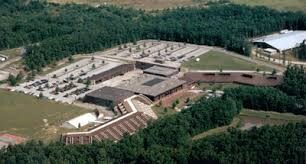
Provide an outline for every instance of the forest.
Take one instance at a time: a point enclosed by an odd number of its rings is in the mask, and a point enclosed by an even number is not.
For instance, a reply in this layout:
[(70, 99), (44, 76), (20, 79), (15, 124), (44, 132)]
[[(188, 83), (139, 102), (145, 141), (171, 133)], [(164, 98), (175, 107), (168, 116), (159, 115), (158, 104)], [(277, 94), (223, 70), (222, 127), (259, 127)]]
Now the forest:
[(27, 52), (23, 59), (27, 70), (35, 70), (40, 71), (42, 67), (75, 54), (88, 53), (105, 49), (123, 43), (130, 42), (134, 42), (141, 39), (151, 39), (166, 40), (218, 46), (246, 55), (250, 54), (250, 44), (247, 38), (266, 34), (284, 29), (301, 30), (306, 28), (306, 17), (303, 13), (293, 12), (282, 12), (262, 7), (249, 7), (240, 5), (226, 4), (213, 4), (207, 8), (189, 7), (148, 12), (143, 11), (130, 8), (122, 8), (108, 5), (95, 8), (90, 6), (69, 4), (65, 5), (49, 4), (45, 2), (35, 1), (24, 3), (23, 0), (0, 0), (0, 19), (1, 23), (0, 28), (0, 49), (5, 49), (22, 46), (27, 46)]
[(230, 88), (225, 90), (225, 97), (233, 99), (242, 103), (243, 107), (251, 109), (258, 110), (282, 112), (288, 112), (290, 113), (306, 115), (306, 76), (304, 72), (304, 68), (299, 66), (288, 66), (286, 72), (285, 70), (283, 81), (281, 85), (274, 88), (272, 87), (259, 87), (243, 86), (236, 88)]
[[(108, 141), (96, 143), (90, 145), (66, 146), (59, 142), (53, 143), (47, 145), (41, 142), (33, 141), (26, 143), (25, 145), (11, 146), (5, 151), (0, 151), (0, 163), (7, 164), (27, 163), (38, 164), (61, 163), (59, 164), (70, 163), (92, 164), (97, 163), (155, 163), (159, 164), (170, 163), (251, 163), (305, 163), (306, 147), (305, 133), (306, 123), (301, 123), (291, 124), (271, 127), (267, 126), (246, 131), (241, 131), (233, 129), (226, 133), (209, 137), (195, 141), (186, 146), (175, 147), (156, 144), (144, 149), (145, 145), (139, 145), (144, 141), (139, 135), (135, 135), (131, 138), (125, 139), (116, 144)], [(178, 136), (171, 139), (182, 139)]]

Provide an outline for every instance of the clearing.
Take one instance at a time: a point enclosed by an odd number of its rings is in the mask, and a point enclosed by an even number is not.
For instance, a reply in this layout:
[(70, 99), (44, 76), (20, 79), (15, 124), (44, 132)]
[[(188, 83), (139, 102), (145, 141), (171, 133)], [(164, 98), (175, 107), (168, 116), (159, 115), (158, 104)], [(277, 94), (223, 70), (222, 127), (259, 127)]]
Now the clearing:
[(63, 122), (81, 114), (88, 112), (89, 111), (75, 106), (70, 105), (60, 104), (43, 99), (43, 100), (29, 96), (19, 93), (12, 92), (0, 90), (0, 132), (9, 133), (19, 135), (25, 137), (29, 139), (37, 139), (52, 140), (57, 138), (65, 130), (58, 127), (63, 123)]
[(266, 125), (277, 125), (286, 124), (292, 122), (306, 122), (306, 116), (300, 115), (295, 115), (291, 113), (282, 113), (267, 111), (258, 111), (246, 109), (243, 109), (238, 116), (239, 117), (235, 117), (230, 125), (224, 126), (209, 130), (194, 136), (194, 137), (191, 139), (196, 140), (212, 135), (214, 135), (226, 132), (230, 128), (239, 128), (242, 130), (247, 130), (254, 127), (260, 127)]
[[(49, 2), (62, 3), (78, 3), (94, 5), (103, 4), (117, 4), (117, 5), (133, 7), (140, 8), (148, 10), (157, 9), (162, 9), (175, 7), (179, 6), (183, 6), (198, 5), (205, 4), (205, 3), (210, 0), (48, 0)], [(264, 5), (265, 6), (280, 10), (302, 11), (305, 12), (306, 10), (306, 5), (305, 0), (231, 0), (231, 2), (238, 4), (244, 4), (252, 6)]]
[(9, 49), (0, 51), (0, 56), (1, 54), (6, 56), (10, 59), (16, 57), (21, 56), (22, 52), (23, 51), (25, 51), (21, 48), (12, 48), (14, 49)]
[(216, 51), (210, 51), (200, 56), (200, 60), (198, 63), (195, 58), (187, 62), (183, 63), (183, 67), (190, 69), (197, 70), (221, 70), (219, 69), (226, 70), (251, 70), (255, 71), (258, 67), (260, 70), (271, 71), (272, 69), (261, 65), (257, 65), (248, 61), (234, 57), (224, 53)]

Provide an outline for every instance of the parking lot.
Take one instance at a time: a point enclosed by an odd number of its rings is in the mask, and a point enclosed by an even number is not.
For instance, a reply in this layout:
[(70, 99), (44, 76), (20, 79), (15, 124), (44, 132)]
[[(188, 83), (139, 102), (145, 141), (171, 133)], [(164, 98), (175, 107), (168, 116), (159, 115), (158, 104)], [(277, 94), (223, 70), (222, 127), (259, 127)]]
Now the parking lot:
[(135, 44), (130, 43), (130, 44), (121, 45), (107, 51), (93, 53), (93, 55), (98, 56), (105, 56), (122, 60), (139, 61), (161, 65), (169, 67), (178, 68), (180, 67), (182, 63), (199, 56), (211, 50), (212, 48), (207, 46), (203, 46), (191, 44), (187, 44), (175, 42), (162, 41), (150, 40), (144, 40), (138, 42)]
[[(104, 86), (109, 86), (114, 85), (118, 82), (120, 82), (120, 79), (125, 80), (122, 77), (114, 78), (108, 81), (106, 81), (97, 85), (91, 85), (87, 84), (87, 78), (105, 71), (125, 63), (120, 61), (116, 60), (100, 58), (96, 58), (92, 58), (84, 59), (68, 66), (55, 71), (48, 74), (32, 81), (20, 84), (20, 85), (12, 88), (12, 91), (16, 91), (35, 96), (37, 97), (42, 96), (46, 97), (51, 100), (59, 102), (67, 103), (71, 104), (76, 100), (84, 97), (88, 93), (92, 91), (100, 88)], [(125, 78), (129, 78), (128, 74)]]
[(199, 56), (211, 50), (210, 47), (197, 45), (163, 41), (149, 40), (138, 41), (135, 45), (132, 43), (121, 45), (103, 52), (97, 52), (92, 54), (88, 54), (86, 58), (71, 64), (65, 67), (38, 78), (33, 81), (26, 82), (11, 88), (11, 90), (21, 92), (38, 97), (42, 96), (54, 101), (71, 104), (77, 100), (83, 98), (87, 94), (95, 90), (105, 86), (115, 86), (140, 76), (143, 72), (140, 70), (136, 70), (126, 73), (122, 76), (112, 77), (110, 79), (97, 84), (89, 85), (88, 79), (93, 76), (108, 71), (121, 65), (137, 61), (170, 67), (179, 68), (183, 62)]

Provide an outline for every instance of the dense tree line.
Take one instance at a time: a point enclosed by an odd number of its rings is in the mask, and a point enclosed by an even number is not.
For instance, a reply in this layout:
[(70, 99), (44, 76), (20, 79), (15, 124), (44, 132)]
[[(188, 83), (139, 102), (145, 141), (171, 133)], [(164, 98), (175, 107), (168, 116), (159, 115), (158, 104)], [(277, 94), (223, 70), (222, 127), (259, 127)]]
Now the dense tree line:
[[(66, 146), (59, 142), (46, 145), (41, 142), (29, 142), (24, 145), (10, 146), (8, 149), (0, 151), (0, 163), (8, 164), (23, 163), (29, 163), (33, 164), (37, 163), (82, 163), (86, 164), (101, 163), (158, 163), (162, 164), (167, 163), (254, 163), (305, 163), (306, 147), (305, 133), (306, 123), (298, 123), (272, 127), (266, 126), (259, 129), (255, 128), (249, 131), (241, 131), (233, 129), (227, 133), (212, 136), (192, 142), (188, 147), (175, 148), (162, 145), (154, 145), (147, 149), (141, 148), (144, 145), (138, 145), (137, 139), (141, 140), (137, 134), (130, 138), (117, 143), (107, 142), (101, 142), (88, 145), (78, 145)], [(118, 157), (117, 153), (122, 154), (128, 155), (124, 157)], [(127, 158), (129, 156), (136, 156), (133, 159)], [(177, 136), (174, 140), (181, 136)]]
[(259, 110), (269, 111), (284, 112), (288, 112), (298, 114), (302, 114), (306, 115), (306, 101), (303, 99), (297, 99), (293, 96), (290, 96), (278, 89), (270, 87), (258, 87), (244, 86), (240, 86), (242, 87), (226, 89), (225, 92), (225, 97), (229, 97), (234, 99), (237, 101), (241, 101), (243, 105), (243, 107), (250, 109)]
[(245, 108), (248, 108), (256, 110), (260, 110), (282, 112), (290, 112), (296, 114), (301, 114), (306, 115), (306, 76), (304, 72), (304, 67), (293, 65), (295, 66), (288, 66), (286, 71), (284, 73), (283, 80), (281, 85), (274, 88), (272, 87), (259, 87), (243, 86), (236, 88), (225, 89), (225, 97), (234, 99), (241, 102)]
[(305, 60), (306, 58), (306, 40), (304, 40), (302, 44), (295, 50), (295, 55), (300, 59)]
[(8, 48), (36, 43), (28, 47), (28, 51), (25, 57), (25, 63), (28, 69), (33, 70), (39, 70), (44, 66), (66, 57), (79, 53), (86, 53), (104, 49), (119, 44), (134, 41), (141, 39), (158, 39), (219, 46), (247, 55), (250, 51), (250, 44), (247, 40), (247, 38), (265, 34), (283, 29), (305, 29), (306, 25), (306, 17), (303, 13), (281, 12), (263, 7), (251, 7), (236, 5), (212, 5), (207, 8), (202, 8), (190, 7), (151, 12), (144, 12), (139, 10), (122, 8), (111, 6), (103, 6), (95, 8), (83, 5), (62, 5), (50, 4), (37, 1), (23, 3), (23, 0), (0, 0), (0, 19), (1, 23), (0, 28), (0, 49)]
[(305, 134), (306, 124), (291, 124), (280, 126), (271, 127), (267, 126), (257, 129), (256, 128), (246, 132), (235, 130), (231, 131), (230, 134), (225, 134), (218, 136), (213, 136), (194, 142), (189, 161), (191, 163), (262, 163), (297, 163), (301, 164), (306, 162), (305, 155), (306, 157), (306, 143)]
[(305, 69), (301, 66), (288, 66), (286, 71), (285, 71), (282, 85), (278, 88), (281, 90), (291, 96), (296, 96), (294, 97), (305, 99), (306, 97), (306, 76), (304, 70)]

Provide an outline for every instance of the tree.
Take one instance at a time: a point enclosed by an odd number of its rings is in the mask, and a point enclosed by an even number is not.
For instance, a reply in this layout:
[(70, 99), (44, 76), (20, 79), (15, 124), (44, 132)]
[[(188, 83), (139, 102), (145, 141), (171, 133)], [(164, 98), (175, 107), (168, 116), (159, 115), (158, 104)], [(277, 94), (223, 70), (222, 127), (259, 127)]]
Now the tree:
[(83, 79), (79, 78), (77, 81), (77, 83), (83, 83)]
[(277, 72), (276, 69), (273, 69), (271, 73), (271, 75), (276, 75)]
[(72, 56), (69, 56), (68, 59), (69, 63), (73, 63), (74, 59)]
[(8, 79), (9, 84), (12, 86), (16, 86), (17, 85), (17, 81), (15, 76), (11, 74), (9, 74)]
[(85, 82), (86, 88), (88, 88), (91, 84), (91, 82), (88, 78)]
[(297, 54), (298, 54), (298, 58), (301, 59), (305, 60), (306, 58), (306, 41), (305, 39), (298, 49)]
[(44, 96), (42, 92), (39, 93), (39, 97), (41, 100)]

